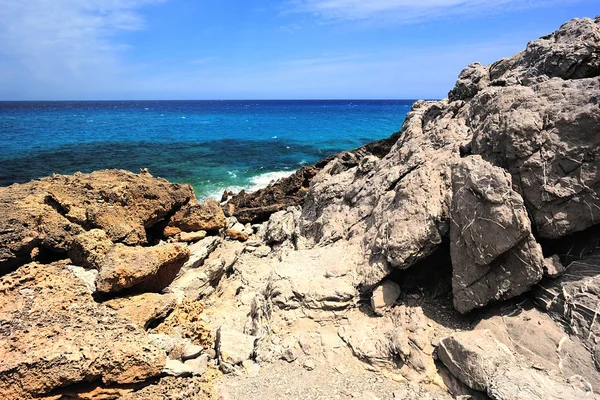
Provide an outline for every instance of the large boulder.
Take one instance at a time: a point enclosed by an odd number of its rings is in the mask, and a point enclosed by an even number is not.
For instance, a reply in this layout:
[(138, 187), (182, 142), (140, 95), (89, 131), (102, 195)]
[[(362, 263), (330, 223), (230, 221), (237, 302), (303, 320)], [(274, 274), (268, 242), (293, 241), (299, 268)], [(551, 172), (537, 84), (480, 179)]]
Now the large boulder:
[(226, 227), (227, 222), (224, 214), (218, 202), (214, 200), (208, 199), (201, 204), (188, 204), (176, 213), (171, 219), (170, 226), (178, 228), (185, 232), (208, 231), (217, 231)]
[(499, 300), (513, 297), (528, 290), (542, 278), (544, 259), (541, 247), (534, 239), (531, 230), (531, 225), (521, 196), (513, 190), (511, 176), (502, 169), (493, 166), (478, 156), (469, 156), (456, 164), (452, 170), (453, 199), (451, 212), (452, 224), (450, 228), (450, 245), (453, 268), (453, 285), (454, 305), (459, 312), (467, 312), (474, 308), (483, 306), (492, 300)]
[(150, 344), (143, 330), (135, 326), (112, 310), (95, 302), (85, 284), (70, 273), (61, 262), (47, 265), (32, 263), (0, 278), (0, 397), (7, 399), (20, 399), (43, 395), (55, 389), (79, 382), (100, 380), (105, 384), (125, 384), (137, 382), (159, 375), (165, 364), (165, 353)]
[(190, 185), (172, 184), (162, 179), (153, 177), (146, 172), (138, 174), (119, 170), (104, 170), (86, 174), (77, 173), (72, 176), (57, 175), (23, 184), (18, 184), (0, 188), (0, 240), (0, 275), (36, 258), (44, 259), (48, 252), (65, 254), (73, 237), (89, 229), (98, 228), (104, 231), (112, 241), (132, 245), (146, 244), (148, 240), (147, 232), (162, 219), (167, 217), (189, 202), (195, 200), (194, 193)]

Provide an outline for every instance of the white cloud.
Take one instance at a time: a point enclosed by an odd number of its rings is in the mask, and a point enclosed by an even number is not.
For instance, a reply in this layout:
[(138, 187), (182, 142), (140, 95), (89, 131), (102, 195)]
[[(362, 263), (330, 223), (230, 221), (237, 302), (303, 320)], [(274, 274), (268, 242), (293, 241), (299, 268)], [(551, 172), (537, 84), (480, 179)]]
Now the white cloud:
[(511, 10), (545, 6), (558, 3), (572, 2), (577, 0), (446, 0), (422, 0), (418, 1), (410, 0), (289, 0), (287, 10), (292, 13), (308, 13), (326, 21), (375, 21), (393, 24), (410, 23), (426, 19), (432, 19), (444, 16), (480, 16), (484, 14), (500, 12)]
[(120, 70), (119, 55), (127, 46), (115, 42), (114, 35), (121, 31), (132, 31), (144, 28), (144, 21), (138, 12), (141, 7), (160, 2), (164, 0), (3, 0), (0, 9), (0, 56), (6, 70), (12, 70), (11, 74), (0, 74), (0, 84), (11, 86), (13, 91), (18, 91), (19, 87), (34, 84), (54, 86), (55, 91), (68, 83), (70, 87), (90, 84), (101, 85), (103, 80)]

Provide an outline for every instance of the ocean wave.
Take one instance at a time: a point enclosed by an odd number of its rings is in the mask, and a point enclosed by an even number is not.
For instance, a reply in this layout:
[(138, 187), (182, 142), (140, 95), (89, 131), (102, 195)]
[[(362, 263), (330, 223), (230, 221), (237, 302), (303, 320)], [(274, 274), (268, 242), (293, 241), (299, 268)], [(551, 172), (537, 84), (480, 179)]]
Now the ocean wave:
[(274, 171), (257, 175), (249, 179), (248, 185), (244, 186), (226, 186), (217, 189), (209, 193), (206, 197), (211, 199), (220, 200), (225, 191), (230, 191), (234, 193), (237, 193), (243, 190), (249, 193), (251, 193), (266, 187), (272, 182), (291, 175), (296, 171)]

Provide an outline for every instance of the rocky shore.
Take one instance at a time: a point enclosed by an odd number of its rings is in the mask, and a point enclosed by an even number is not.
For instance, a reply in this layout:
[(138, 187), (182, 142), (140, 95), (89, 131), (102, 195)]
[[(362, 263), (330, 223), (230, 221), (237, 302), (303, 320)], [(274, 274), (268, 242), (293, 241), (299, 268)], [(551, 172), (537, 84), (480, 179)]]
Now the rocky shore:
[(20, 399), (422, 399), (596, 399), (600, 390), (600, 139), (600, 19), (570, 20), (555, 32), (529, 43), (524, 51), (485, 67), (475, 62), (463, 70), (446, 100), (415, 103), (400, 132), (385, 140), (336, 155), (254, 193), (225, 193), (221, 204), (211, 199), (199, 204), (190, 185), (173, 184), (142, 171), (138, 174), (116, 170), (52, 177), (0, 188), (0, 399)]

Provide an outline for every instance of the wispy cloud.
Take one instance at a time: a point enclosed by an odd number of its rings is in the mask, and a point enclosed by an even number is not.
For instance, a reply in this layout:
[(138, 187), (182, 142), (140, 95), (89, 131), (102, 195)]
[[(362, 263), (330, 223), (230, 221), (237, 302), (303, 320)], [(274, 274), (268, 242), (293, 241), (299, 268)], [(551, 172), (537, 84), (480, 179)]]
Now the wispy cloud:
[(5, 61), (5, 65), (18, 72), (11, 74), (11, 80), (16, 73), (22, 78), (59, 87), (66, 82), (83, 82), (95, 76), (99, 80), (120, 68), (118, 55), (127, 47), (113, 40), (118, 32), (144, 29), (144, 22), (138, 11), (141, 7), (161, 2), (165, 0), (4, 0), (0, 9), (0, 55)]
[(476, 17), (485, 14), (504, 12), (508, 10), (514, 10), (546, 6), (558, 3), (576, 2), (577, 0), (447, 0), (368, 0), (290, 0), (287, 4), (286, 12), (293, 13), (305, 13), (310, 14), (324, 21), (373, 21), (396, 24), (417, 22), (424, 19), (432, 19), (447, 16), (471, 16)]

